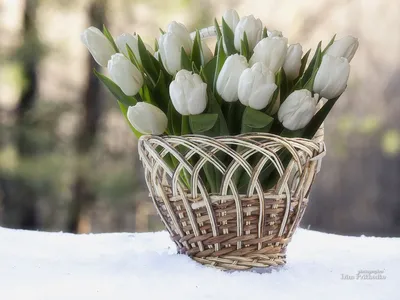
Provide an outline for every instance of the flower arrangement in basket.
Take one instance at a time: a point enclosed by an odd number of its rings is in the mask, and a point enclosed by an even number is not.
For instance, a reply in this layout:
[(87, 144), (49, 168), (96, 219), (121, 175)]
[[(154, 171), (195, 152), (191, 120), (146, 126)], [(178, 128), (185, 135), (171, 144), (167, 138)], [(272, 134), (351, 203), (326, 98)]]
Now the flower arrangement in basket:
[[(288, 45), (288, 40), (278, 31), (269, 30), (253, 15), (240, 18), (236, 10), (228, 10), (224, 15), (220, 25), (216, 19), (213, 26), (190, 34), (183, 24), (172, 22), (156, 41), (154, 50), (137, 35), (123, 34), (114, 39), (104, 26), (103, 32), (93, 26), (83, 32), (82, 40), (98, 63), (108, 68), (109, 78), (95, 71), (95, 73), (117, 99), (122, 112), (129, 122), (132, 130), (139, 139), (139, 154), (144, 166), (145, 177), (150, 194), (158, 213), (181, 253), (185, 253), (200, 263), (220, 268), (236, 270), (283, 265), (286, 261), (286, 248), (304, 213), (311, 187), (325, 151), (323, 141), (323, 121), (346, 88), (350, 69), (349, 63), (358, 48), (358, 40), (349, 36), (338, 40), (334, 37), (324, 49), (319, 43), (310, 60), (311, 49), (304, 54), (300, 44)], [(208, 46), (206, 38), (216, 37), (214, 54)]]

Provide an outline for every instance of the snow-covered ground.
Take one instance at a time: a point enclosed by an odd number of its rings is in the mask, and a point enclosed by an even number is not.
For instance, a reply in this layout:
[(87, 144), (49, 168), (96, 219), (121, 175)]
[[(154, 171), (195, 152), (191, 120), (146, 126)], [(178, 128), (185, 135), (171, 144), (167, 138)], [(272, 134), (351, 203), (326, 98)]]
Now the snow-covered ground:
[(227, 273), (198, 265), (185, 256), (175, 254), (175, 249), (166, 232), (148, 233), (131, 233), (75, 235), (60, 233), (32, 232), (0, 228), (0, 300), (29, 299), (110, 299), (115, 300), (132, 299), (183, 299), (187, 300), (198, 299), (291, 299), (342, 300), (369, 299), (396, 300), (400, 299), (400, 238), (346, 237), (299, 229), (288, 249), (288, 264), (280, 270), (262, 274), (247, 272)]

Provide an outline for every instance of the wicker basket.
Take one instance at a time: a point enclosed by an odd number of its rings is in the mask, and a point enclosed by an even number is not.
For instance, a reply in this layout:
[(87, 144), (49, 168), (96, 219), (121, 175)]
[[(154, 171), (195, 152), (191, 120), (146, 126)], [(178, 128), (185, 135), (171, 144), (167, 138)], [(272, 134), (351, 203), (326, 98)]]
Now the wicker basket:
[[(179, 253), (187, 254), (199, 263), (227, 270), (243, 270), (253, 268), (263, 268), (282, 265), (286, 262), (286, 248), (305, 211), (311, 186), (319, 169), (321, 160), (325, 152), (323, 141), (323, 129), (321, 128), (313, 140), (284, 138), (271, 134), (255, 133), (229, 137), (210, 138), (205, 136), (190, 135), (186, 136), (142, 136), (139, 141), (139, 154), (144, 166), (145, 178), (152, 199), (159, 215), (177, 246)], [(207, 162), (220, 172), (222, 180), (219, 193), (215, 194), (208, 193), (200, 174)], [(258, 175), (267, 163), (273, 164), (279, 174), (279, 179), (274, 187), (264, 191)], [(233, 179), (235, 173), (242, 167), (250, 178), (246, 194), (240, 194)], [(285, 165), (277, 155), (282, 151), (290, 151), (292, 159)], [(185, 186), (179, 176), (184, 168), (189, 175), (191, 189)], [(248, 158), (258, 152), (260, 159), (253, 169), (248, 162)], [(178, 162), (173, 169), (166, 163), (164, 158), (169, 155), (174, 156)], [(218, 158), (221, 154), (232, 157), (231, 163), (226, 166)], [(239, 153), (232, 149), (240, 149)], [(195, 160), (190, 158), (199, 157)]]
[[(225, 270), (244, 270), (254, 268), (266, 268), (286, 264), (286, 248), (305, 211), (311, 186), (320, 168), (322, 159), (325, 154), (323, 125), (312, 140), (283, 138), (272, 134), (256, 133), (214, 138), (195, 135), (179, 136), (142, 136), (139, 141), (139, 155), (144, 167), (146, 183), (157, 211), (180, 253), (188, 255), (199, 263)], [(218, 193), (210, 194), (200, 176), (206, 164), (210, 164), (221, 174), (222, 180)], [(274, 187), (264, 191), (258, 175), (267, 164), (273, 164), (279, 175), (279, 179)], [(243, 170), (250, 176), (246, 194), (239, 193), (234, 179), (234, 173)], [(216, 28), (212, 26), (199, 31), (201, 40), (216, 37)], [(282, 162), (278, 154), (284, 150), (291, 154), (292, 158), (289, 163)], [(184, 171), (190, 178), (190, 188), (184, 185), (179, 178)], [(259, 154), (259, 163), (253, 169), (248, 160), (255, 154)], [(173, 167), (167, 165), (165, 157), (174, 156), (178, 163)], [(224, 165), (219, 159), (220, 155), (232, 157), (230, 165)], [(196, 36), (194, 31), (190, 37)], [(239, 153), (232, 149), (240, 149)], [(196, 160), (191, 159), (196, 156)]]

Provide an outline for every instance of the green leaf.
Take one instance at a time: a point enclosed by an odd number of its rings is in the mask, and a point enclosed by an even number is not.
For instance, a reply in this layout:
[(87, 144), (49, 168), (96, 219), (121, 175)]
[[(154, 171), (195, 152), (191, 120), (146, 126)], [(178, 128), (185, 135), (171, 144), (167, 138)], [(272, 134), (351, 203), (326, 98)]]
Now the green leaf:
[(303, 137), (309, 139), (313, 138), (316, 133), (333, 107), (336, 102), (340, 97), (341, 95), (338, 96), (338, 97), (328, 100), (322, 108), (318, 111), (310, 122), (305, 128), (304, 130)]
[(218, 118), (218, 114), (213, 113), (215, 114), (208, 114), (190, 115), (189, 118), (190, 127), (192, 132), (196, 134), (200, 134), (210, 130), (214, 127)]
[(109, 41), (114, 49), (118, 54), (119, 50), (114, 40), (114, 39), (111, 34), (108, 30), (106, 26), (103, 23), (103, 33)]
[(216, 18), (214, 20), (214, 25), (216, 32), (217, 36), (217, 40), (219, 40), (222, 36), (222, 35), (221, 31), (220, 26)]
[(121, 111), (130, 127), (133, 132), (136, 136), (137, 138), (141, 138), (139, 137), (142, 136), (142, 133), (141, 133), (134, 128), (131, 124), (127, 117), (127, 113), (129, 106), (128, 106), (123, 103), (119, 101), (117, 101)]
[(159, 74), (159, 72), (162, 68), (160, 61), (156, 58), (149, 52), (149, 56), (153, 64), (157, 71), (157, 74)]
[(204, 58), (203, 53), (201, 40), (200, 35), (198, 30), (196, 30), (196, 35), (193, 44), (191, 59), (192, 63), (194, 63), (194, 64), (198, 71), (199, 69), (200, 71), (201, 66), (204, 66)]
[(282, 67), (281, 71), (276, 74), (276, 81), (275, 79), (276, 84), (278, 87), (274, 92), (272, 97), (265, 111), (267, 114), (272, 116), (276, 114), (278, 110), (282, 100), (281, 89), (282, 91), (282, 72), (283, 68)]
[(251, 55), (249, 47), (249, 45), (246, 32), (244, 32), (243, 37), (243, 39), (241, 41), (241, 55), (247, 58), (247, 60), (249, 60)]
[(223, 42), (221, 38), (218, 42), (218, 50), (216, 54), (214, 55), (218, 58), (217, 59), (215, 70), (214, 81), (213, 86), (213, 90), (215, 93), (216, 89), (216, 83), (219, 73), (222, 68), (227, 57), (223, 49)]
[(308, 59), (309, 56), (311, 52), (311, 49), (309, 49), (306, 54), (305, 54), (301, 60), (301, 66), (299, 72), (299, 76), (297, 77), (301, 77), (303, 75)]
[(322, 61), (322, 53), (320, 48), (319, 47), (315, 62), (313, 71), (308, 81), (305, 83), (304, 88), (307, 89), (312, 92), (315, 79), (317, 73)]
[(268, 31), (266, 27), (264, 27), (262, 33), (262, 39), (266, 38), (267, 36), (268, 38)]
[(189, 57), (186, 53), (183, 47), (181, 47), (181, 68), (184, 69), (189, 70), (187, 71), (192, 71), (192, 66), (191, 61)]
[(279, 81), (280, 92), (281, 102), (282, 104), (287, 97), (289, 93), (288, 81), (285, 73), (283, 68), (282, 67), (279, 73)]
[(178, 137), (181, 133), (182, 117), (176, 110), (172, 103), (172, 101), (171, 100), (168, 104), (168, 115), (167, 113), (168, 119), (168, 127), (169, 131), (175, 135), (178, 135)]
[(155, 38), (154, 49), (154, 50), (156, 53), (159, 49), (159, 43), (157, 38)]
[(94, 68), (94, 73), (103, 83), (114, 96), (120, 102), (127, 106), (131, 106), (136, 105), (137, 102), (135, 98), (124, 94), (117, 84), (116, 84), (110, 79), (102, 74), (98, 72)]
[(225, 136), (229, 135), (229, 129), (228, 127), (225, 119), (220, 106), (210, 88), (207, 89), (208, 99), (208, 105), (207, 112), (213, 114), (215, 114), (214, 113), (218, 115), (218, 119), (215, 125), (212, 130), (213, 131), (213, 135), (211, 136)]
[(154, 100), (151, 94), (150, 90), (147, 85), (143, 85), (143, 86), (140, 91), (140, 95), (144, 102), (151, 104), (155, 106), (158, 106), (156, 102)]
[(249, 132), (268, 132), (268, 131), (274, 120), (272, 117), (260, 111), (253, 109), (247, 106), (243, 114), (242, 123), (242, 133)]
[(147, 74), (155, 84), (158, 78), (159, 70), (157, 70), (153, 63), (152, 56), (148, 51), (145, 46), (140, 36), (138, 36), (138, 49), (143, 68)]
[(193, 62), (192, 63), (192, 68), (191, 69), (194, 73), (199, 74), (200, 74), (200, 71), (201, 70), (202, 70), (202, 65), (200, 68), (200, 70), (197, 68), (196, 64)]
[(321, 42), (319, 42), (318, 46), (312, 59), (309, 65), (302, 76), (297, 82), (294, 88), (294, 90), (300, 89), (304, 87), (304, 85), (308, 82), (312, 75), (315, 69), (316, 68), (314, 67), (319, 68), (319, 64), (317, 64), (317, 57), (320, 55), (321, 51)]
[(222, 20), (222, 30), (223, 38), (226, 48), (227, 53), (226, 53), (228, 56), (233, 54), (237, 53), (234, 43), (234, 34), (230, 27), (227, 24), (223, 18)]
[(215, 73), (216, 65), (217, 61), (217, 57), (215, 57), (209, 61), (203, 69), (203, 74), (206, 80), (206, 83), (211, 87), (213, 86)]
[(129, 58), (132, 63), (133, 64), (140, 70), (143, 72), (143, 68), (142, 67), (137, 59), (137, 58), (128, 44), (126, 44), (126, 48), (128, 53)]
[(315, 67), (315, 64), (318, 56), (321, 50), (322, 41), (321, 43), (321, 40), (318, 44), (317, 48), (311, 61), (310, 64), (306, 70), (304, 75), (305, 75), (306, 79), (308, 80), (312, 73)]
[(327, 45), (322, 52), (322, 56), (325, 55), (326, 52), (329, 48), (334, 42), (336, 37), (336, 34), (335, 34)]
[(161, 28), (159, 28), (159, 30), (161, 34), (165, 34), (166, 32)]
[(157, 105), (163, 112), (167, 114), (168, 112), (168, 105), (170, 101), (169, 91), (168, 89), (169, 83), (167, 86), (163, 72), (160, 72), (160, 74), (155, 87), (152, 91), (153, 100), (154, 99), (156, 99)]

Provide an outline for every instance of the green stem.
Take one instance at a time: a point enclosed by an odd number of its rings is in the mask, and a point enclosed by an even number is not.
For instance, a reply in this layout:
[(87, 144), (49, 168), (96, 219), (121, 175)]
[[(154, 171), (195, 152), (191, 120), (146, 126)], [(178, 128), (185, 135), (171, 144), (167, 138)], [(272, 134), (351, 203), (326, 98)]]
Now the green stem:
[(191, 133), (190, 128), (189, 120), (189, 116), (182, 116), (181, 131), (181, 136), (188, 134), (190, 134)]

